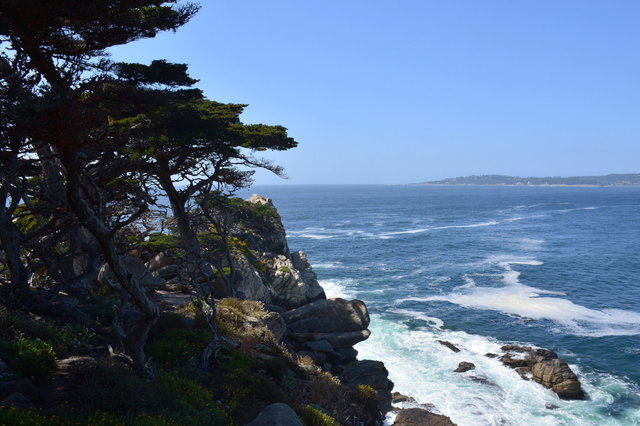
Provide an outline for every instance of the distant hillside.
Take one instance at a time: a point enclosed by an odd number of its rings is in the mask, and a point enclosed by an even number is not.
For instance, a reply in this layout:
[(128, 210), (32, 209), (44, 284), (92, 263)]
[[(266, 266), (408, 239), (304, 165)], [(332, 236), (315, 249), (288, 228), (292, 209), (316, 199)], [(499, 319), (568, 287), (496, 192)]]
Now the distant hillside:
[(419, 185), (498, 185), (521, 186), (640, 186), (640, 173), (634, 174), (611, 174), (603, 176), (584, 176), (562, 177), (519, 177), (500, 175), (477, 175), (462, 177), (451, 178), (442, 180), (419, 183)]

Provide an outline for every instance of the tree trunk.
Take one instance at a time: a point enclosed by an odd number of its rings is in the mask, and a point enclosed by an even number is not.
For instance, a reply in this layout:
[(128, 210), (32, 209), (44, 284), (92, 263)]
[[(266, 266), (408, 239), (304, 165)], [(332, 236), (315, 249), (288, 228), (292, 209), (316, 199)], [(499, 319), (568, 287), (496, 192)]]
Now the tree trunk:
[(11, 294), (14, 303), (23, 303), (28, 295), (29, 287), (28, 281), (29, 279), (29, 272), (21, 258), (22, 233), (14, 224), (9, 210), (6, 205), (6, 196), (0, 200), (0, 246), (4, 252), (8, 268), (9, 268), (11, 283)]
[(160, 313), (158, 306), (148, 298), (145, 291), (140, 285), (137, 279), (132, 276), (124, 265), (122, 258), (118, 252), (111, 231), (90, 207), (84, 197), (80, 182), (80, 175), (74, 149), (68, 148), (62, 152), (61, 160), (67, 172), (67, 201), (80, 222), (96, 239), (106, 260), (120, 285), (128, 294), (133, 304), (143, 315), (143, 319), (137, 324), (131, 327), (126, 336), (125, 343), (132, 357), (135, 370), (140, 374), (145, 373), (145, 359), (144, 348), (150, 330), (158, 318)]

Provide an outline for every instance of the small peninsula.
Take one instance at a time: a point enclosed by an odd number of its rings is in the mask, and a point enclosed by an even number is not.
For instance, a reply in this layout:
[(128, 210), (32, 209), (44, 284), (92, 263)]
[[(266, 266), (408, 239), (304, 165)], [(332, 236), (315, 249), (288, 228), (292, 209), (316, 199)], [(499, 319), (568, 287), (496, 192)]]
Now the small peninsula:
[(440, 180), (417, 183), (416, 185), (472, 185), (495, 186), (566, 186), (589, 187), (630, 186), (640, 186), (640, 173), (632, 174), (610, 174), (602, 176), (582, 176), (560, 177), (524, 177), (501, 175), (475, 175), (463, 177), (457, 177)]

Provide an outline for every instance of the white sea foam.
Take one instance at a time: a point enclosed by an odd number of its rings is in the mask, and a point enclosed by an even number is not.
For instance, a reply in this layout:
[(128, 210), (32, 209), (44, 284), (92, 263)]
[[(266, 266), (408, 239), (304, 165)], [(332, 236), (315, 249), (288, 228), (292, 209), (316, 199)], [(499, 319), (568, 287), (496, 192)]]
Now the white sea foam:
[(310, 234), (306, 233), (304, 234), (294, 235), (294, 237), (304, 238), (315, 239), (330, 239), (335, 237), (334, 235), (314, 234)]
[(515, 264), (534, 265), (542, 265), (540, 261), (517, 258), (509, 259), (496, 256), (491, 260), (503, 268), (502, 287), (487, 287), (467, 284), (459, 287), (449, 294), (424, 297), (414, 297), (400, 300), (396, 303), (407, 301), (422, 301), (426, 302), (443, 301), (474, 309), (492, 310), (536, 320), (552, 320), (572, 334), (585, 336), (630, 335), (640, 334), (640, 312), (615, 309), (604, 309), (598, 310), (579, 305), (565, 298), (548, 296), (567, 296), (564, 292), (544, 290), (522, 284), (519, 280), (520, 272), (515, 270), (510, 266)]
[(352, 289), (348, 289), (349, 285), (353, 285), (353, 280), (337, 280), (320, 280), (319, 283), (324, 290), (327, 298), (335, 298), (352, 299), (355, 297), (355, 293)]
[(443, 226), (431, 228), (434, 230), (451, 229), (456, 229), (473, 228), (491, 226), (497, 225), (500, 223), (497, 221), (494, 220), (490, 221), (478, 223), (466, 225), (457, 225)]
[(522, 238), (515, 241), (515, 244), (518, 248), (531, 251), (537, 251), (542, 250), (545, 241), (543, 239), (529, 238)]
[[(372, 314), (370, 338), (356, 346), (360, 359), (383, 359), (398, 392), (414, 397), (419, 403), (433, 403), (440, 413), (447, 415), (458, 425), (566, 425), (631, 425), (640, 422), (640, 407), (632, 404), (613, 418), (606, 409), (619, 398), (637, 398), (637, 387), (612, 376), (593, 373), (585, 374), (576, 365), (570, 365), (578, 375), (590, 399), (583, 401), (562, 401), (551, 391), (532, 381), (525, 381), (513, 370), (502, 365), (498, 359), (486, 358), (485, 353), (501, 353), (500, 348), (504, 343), (491, 338), (456, 331), (427, 328), (412, 329), (396, 321), (392, 322)], [(453, 372), (460, 361), (473, 362), (477, 367), (473, 370), (462, 374)], [(454, 353), (436, 340), (447, 340), (462, 350), (458, 353)], [(547, 409), (546, 405), (554, 405), (556, 409)]]
[(388, 312), (396, 313), (427, 322), (430, 327), (440, 330), (444, 326), (444, 322), (438, 318), (429, 316), (423, 313), (405, 309), (393, 309)]

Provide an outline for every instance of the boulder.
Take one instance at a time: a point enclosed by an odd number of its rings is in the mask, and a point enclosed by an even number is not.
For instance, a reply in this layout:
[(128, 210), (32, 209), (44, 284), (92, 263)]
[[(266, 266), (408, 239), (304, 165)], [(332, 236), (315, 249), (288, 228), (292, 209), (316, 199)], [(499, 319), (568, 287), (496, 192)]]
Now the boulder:
[(531, 372), (533, 376), (533, 380), (554, 391), (560, 398), (573, 400), (576, 399), (584, 399), (585, 396), (577, 377), (570, 368), (566, 362), (558, 358), (553, 359), (543, 360), (535, 363), (531, 368)]
[(311, 333), (318, 332), (327, 333), (338, 332), (361, 331), (367, 329), (370, 321), (369, 314), (366, 306), (363, 301), (357, 300), (347, 301), (340, 298), (325, 300), (319, 300), (305, 305), (296, 309), (291, 310), (284, 313), (283, 317), (289, 329), (295, 333)]
[(280, 342), (286, 332), (286, 325), (281, 315), (275, 312), (270, 312), (260, 319), (263, 326), (267, 328), (273, 335), (276, 342)]
[(458, 372), (460, 373), (475, 369), (475, 364), (474, 364), (470, 362), (462, 361), (464, 362), (460, 362), (458, 366), (454, 371), (454, 372)]
[(353, 363), (345, 367), (339, 377), (342, 383), (355, 389), (360, 384), (371, 386), (377, 393), (376, 397), (378, 408), (383, 415), (391, 410), (393, 382), (388, 379), (388, 372), (383, 363), (379, 361), (365, 360), (361, 360)]
[[(148, 272), (146, 265), (138, 258), (131, 256), (123, 256), (122, 259), (124, 266), (133, 277), (138, 280), (141, 286), (152, 289), (164, 288), (166, 281), (159, 277), (154, 276)], [(117, 282), (116, 278), (109, 265), (106, 262), (100, 269), (97, 280), (104, 285), (116, 286)]]
[(20, 380), (4, 381), (0, 381), (0, 399), (3, 399), (10, 395), (14, 393), (18, 393), (26, 395), (30, 398), (36, 398), (40, 396), (40, 392), (39, 388), (34, 385), (27, 379), (18, 379)]
[(521, 377), (527, 381), (531, 377), (535, 381), (552, 390), (562, 399), (584, 399), (585, 395), (581, 387), (581, 383), (565, 361), (559, 358), (555, 352), (545, 349), (536, 349), (515, 345), (505, 345), (501, 349), (508, 352), (499, 358), (503, 364), (516, 370)]
[(247, 424), (247, 426), (303, 426), (293, 409), (284, 403), (274, 403), (264, 408), (256, 418)]
[(165, 252), (161, 252), (155, 256), (150, 260), (145, 265), (148, 272), (153, 273), (157, 271), (162, 268), (175, 264), (175, 258)]
[(438, 343), (447, 347), (453, 351), (454, 352), (460, 352), (460, 349), (450, 342), (446, 341), (438, 340)]
[(456, 426), (447, 416), (435, 414), (427, 410), (419, 408), (408, 408), (399, 410), (394, 423), (393, 426)]
[(417, 401), (412, 397), (404, 395), (398, 392), (393, 392), (392, 395), (392, 401), (394, 404), (399, 403), (405, 402), (412, 403), (417, 403)]
[(10, 395), (1, 401), (0, 402), (0, 406), (5, 407), (12, 407), (18, 410), (27, 410), (32, 407), (33, 407), (33, 403), (26, 397), (22, 393), (16, 392)]

